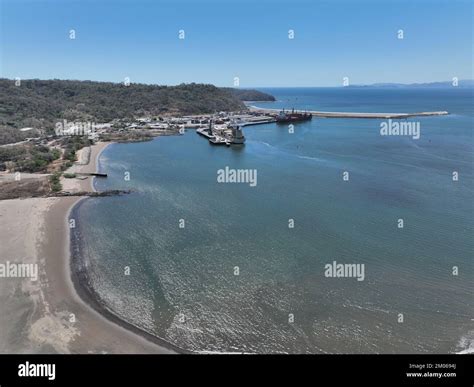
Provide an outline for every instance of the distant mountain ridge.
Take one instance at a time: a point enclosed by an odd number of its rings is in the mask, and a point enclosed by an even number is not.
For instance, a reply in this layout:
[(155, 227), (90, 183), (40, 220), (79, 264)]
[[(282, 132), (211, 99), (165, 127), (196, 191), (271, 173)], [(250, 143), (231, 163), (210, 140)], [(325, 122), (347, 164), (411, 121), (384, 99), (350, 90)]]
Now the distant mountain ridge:
[(450, 88), (455, 87), (466, 88), (470, 88), (474, 87), (474, 80), (466, 79), (464, 80), (458, 80), (458, 85), (456, 86), (453, 85), (453, 81), (446, 81), (423, 83), (413, 83), (409, 84), (397, 83), (376, 83), (368, 85), (351, 85), (347, 87), (359, 88), (368, 87), (391, 88)]

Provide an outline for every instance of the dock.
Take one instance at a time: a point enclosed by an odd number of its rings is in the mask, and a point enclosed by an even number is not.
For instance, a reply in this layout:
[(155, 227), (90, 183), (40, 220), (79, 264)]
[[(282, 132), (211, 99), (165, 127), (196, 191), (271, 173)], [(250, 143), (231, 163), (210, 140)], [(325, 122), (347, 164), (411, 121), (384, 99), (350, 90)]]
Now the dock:
[(234, 143), (235, 143), (235, 139), (229, 138), (222, 134), (222, 130), (217, 131), (213, 132), (211, 128), (207, 128), (209, 129), (198, 129), (197, 128), (196, 133), (207, 138), (208, 139), (210, 144), (217, 145), (224, 145), (229, 146)]
[(208, 129), (206, 129), (200, 128), (202, 129), (197, 129), (196, 131), (198, 134), (207, 138), (210, 140), (215, 138), (215, 136), (214, 135), (209, 133)]
[[(381, 119), (402, 119), (411, 117), (432, 116), (437, 116), (446, 115), (450, 114), (446, 111), (421, 112), (411, 113), (373, 113), (351, 112), (333, 112), (311, 111), (295, 110), (296, 113), (307, 113), (311, 114), (316, 117), (327, 118), (348, 118)], [(273, 109), (261, 108), (253, 106), (249, 106), (249, 111), (260, 112), (266, 114), (273, 114), (278, 113), (281, 109)]]

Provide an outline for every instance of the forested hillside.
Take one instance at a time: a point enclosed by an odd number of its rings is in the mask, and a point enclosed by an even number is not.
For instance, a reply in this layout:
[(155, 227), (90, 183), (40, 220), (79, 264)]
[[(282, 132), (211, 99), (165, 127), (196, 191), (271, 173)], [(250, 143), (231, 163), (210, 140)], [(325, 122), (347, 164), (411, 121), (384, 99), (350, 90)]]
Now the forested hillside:
[(138, 84), (131, 84), (127, 87), (123, 84), (101, 82), (58, 80), (22, 80), (20, 86), (16, 86), (14, 80), (0, 79), (0, 126), (15, 128), (28, 127), (41, 128), (54, 127), (55, 122), (62, 119), (101, 122), (108, 122), (116, 118), (130, 118), (147, 115), (174, 114), (189, 114), (212, 113), (219, 111), (234, 111), (244, 109), (244, 106), (237, 94), (228, 90), (205, 84), (184, 84), (177, 86), (165, 86)]

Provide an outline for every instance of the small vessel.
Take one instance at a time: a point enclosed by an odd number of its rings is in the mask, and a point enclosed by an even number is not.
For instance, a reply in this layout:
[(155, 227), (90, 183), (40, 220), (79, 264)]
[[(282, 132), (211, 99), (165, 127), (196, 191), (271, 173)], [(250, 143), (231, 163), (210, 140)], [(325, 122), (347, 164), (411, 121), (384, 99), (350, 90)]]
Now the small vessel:
[(279, 112), (278, 116), (275, 117), (277, 123), (287, 123), (296, 122), (307, 121), (312, 119), (312, 114), (307, 112), (303, 113), (295, 112), (294, 107), (291, 112), (286, 112), (284, 109)]

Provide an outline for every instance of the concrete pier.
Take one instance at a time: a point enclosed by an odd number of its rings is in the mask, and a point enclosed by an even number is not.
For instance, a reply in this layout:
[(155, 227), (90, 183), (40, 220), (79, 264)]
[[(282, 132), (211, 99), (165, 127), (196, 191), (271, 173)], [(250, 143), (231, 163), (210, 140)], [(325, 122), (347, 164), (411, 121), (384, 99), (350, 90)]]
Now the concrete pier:
[(198, 134), (203, 136), (209, 139), (212, 139), (216, 137), (214, 135), (209, 133), (208, 129), (202, 128), (201, 129), (197, 129), (196, 131)]

